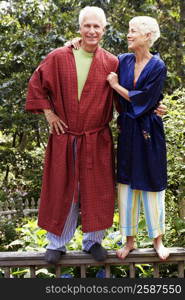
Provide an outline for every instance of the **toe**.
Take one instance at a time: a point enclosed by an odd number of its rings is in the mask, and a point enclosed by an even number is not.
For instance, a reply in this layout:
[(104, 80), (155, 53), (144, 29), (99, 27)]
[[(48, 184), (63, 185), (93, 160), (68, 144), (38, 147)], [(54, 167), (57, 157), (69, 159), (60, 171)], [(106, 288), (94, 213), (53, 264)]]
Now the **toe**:
[(132, 249), (130, 249), (126, 247), (125, 247), (121, 249), (120, 248), (117, 252), (117, 256), (121, 259), (124, 260), (131, 250)]
[(168, 258), (169, 254), (169, 253), (168, 249), (163, 246), (162, 246), (158, 248), (155, 248), (156, 251), (158, 255), (161, 260), (166, 260)]

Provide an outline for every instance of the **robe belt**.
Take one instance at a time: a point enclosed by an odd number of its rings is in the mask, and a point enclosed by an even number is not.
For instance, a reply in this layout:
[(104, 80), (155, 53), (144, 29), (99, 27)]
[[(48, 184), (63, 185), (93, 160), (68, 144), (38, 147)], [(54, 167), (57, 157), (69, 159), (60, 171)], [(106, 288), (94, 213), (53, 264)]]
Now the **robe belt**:
[[(93, 163), (93, 155), (92, 146), (91, 135), (99, 132), (106, 128), (109, 128), (109, 125), (104, 125), (104, 126), (96, 128), (91, 130), (79, 132), (72, 131), (67, 129), (65, 133), (72, 135), (74, 137), (72, 141), (73, 144), (74, 140), (75, 137), (80, 137), (85, 136), (86, 140), (86, 145), (87, 163), (87, 167), (88, 169), (92, 169)], [(82, 140), (81, 138), (79, 139), (77, 138), (76, 147), (75, 151), (76, 153), (74, 160), (74, 192), (73, 197), (74, 197), (73, 201), (76, 202), (78, 202), (79, 187), (78, 189), (79, 182), (79, 162), (80, 148)]]

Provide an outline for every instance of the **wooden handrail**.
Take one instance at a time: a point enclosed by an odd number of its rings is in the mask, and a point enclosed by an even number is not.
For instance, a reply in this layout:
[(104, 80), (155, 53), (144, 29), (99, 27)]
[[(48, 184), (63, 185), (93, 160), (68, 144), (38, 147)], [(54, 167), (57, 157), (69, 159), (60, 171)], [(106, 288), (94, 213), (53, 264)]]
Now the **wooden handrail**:
[[(94, 260), (90, 254), (87, 254), (81, 251), (70, 251), (61, 257), (61, 259), (56, 267), (56, 274), (60, 273), (59, 269), (63, 266), (80, 266), (81, 270), (81, 277), (85, 277), (85, 271), (87, 266), (94, 266), (105, 265), (106, 277), (110, 277), (110, 265), (129, 265), (130, 273), (130, 277), (135, 277), (135, 264), (144, 264), (146, 263), (154, 265), (154, 277), (159, 277), (159, 264), (178, 264), (178, 278), (184, 278), (185, 256), (185, 248), (180, 247), (178, 248), (169, 248), (170, 255), (166, 261), (161, 261), (158, 257), (154, 249), (150, 248), (136, 249), (129, 253), (129, 254), (124, 261), (122, 261), (116, 257), (115, 251), (108, 251), (108, 256), (105, 262), (98, 262)], [(35, 277), (35, 267), (47, 267), (51, 266), (44, 260), (44, 252), (0, 252), (0, 267), (5, 268), (5, 277), (10, 277), (10, 268), (15, 267), (29, 267), (31, 276), (29, 277)]]
[[(88, 264), (93, 265), (112, 264), (125, 265), (129, 263), (148, 263), (152, 262), (165, 263), (169, 263), (181, 261), (185, 261), (185, 248), (179, 247), (180, 248), (168, 248), (170, 252), (170, 255), (166, 261), (161, 261), (158, 257), (154, 249), (152, 248), (142, 248), (131, 251), (124, 261), (122, 261), (116, 257), (115, 251), (109, 250), (107, 259), (103, 262), (96, 262), (89, 253), (87, 254), (81, 251), (68, 251), (65, 255), (61, 257), (59, 264), (66, 265), (70, 265), (68, 266), (75, 265)], [(21, 252), (0, 252), (0, 267), (7, 266), (15, 266), (17, 263), (19, 266), (36, 265), (48, 265), (44, 260), (44, 252)]]

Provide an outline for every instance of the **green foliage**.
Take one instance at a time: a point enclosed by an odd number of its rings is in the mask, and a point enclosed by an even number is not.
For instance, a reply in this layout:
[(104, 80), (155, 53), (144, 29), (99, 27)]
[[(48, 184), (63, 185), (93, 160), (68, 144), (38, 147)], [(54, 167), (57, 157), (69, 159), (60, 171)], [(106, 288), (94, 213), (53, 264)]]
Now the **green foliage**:
[(177, 89), (174, 93), (165, 97), (165, 103), (168, 108), (168, 113), (164, 119), (165, 128), (166, 134), (167, 150), (168, 154), (168, 180), (169, 188), (173, 188), (176, 193), (178, 197), (185, 196), (182, 192), (185, 192), (179, 189), (184, 183), (185, 179), (185, 163), (184, 165), (185, 159), (185, 89)]
[[(102, 46), (116, 55), (127, 51), (126, 37), (129, 20), (136, 15), (149, 15), (155, 17), (159, 21), (161, 32), (161, 38), (155, 44), (152, 50), (160, 53), (168, 68), (168, 75), (165, 87), (165, 97), (164, 102), (169, 110), (164, 118), (168, 155), (168, 188), (166, 192), (166, 234), (164, 239), (166, 246), (185, 246), (184, 238), (185, 226), (184, 218), (185, 214), (185, 192), (184, 188), (185, 172), (184, 144), (185, 130), (185, 91), (182, 87), (185, 79), (185, 70), (184, 66), (185, 60), (184, 50), (185, 28), (185, 1), (171, 0), (136, 0), (84, 0), (80, 1), (74, 0), (26, 0), (14, 1), (9, 1), (1, 1), (0, 6), (0, 162), (0, 203), (6, 201), (10, 203), (14, 202), (19, 211), (19, 215), (16, 220), (1, 221), (0, 228), (0, 242), (2, 250), (37, 250), (42, 248), (46, 245), (45, 232), (37, 228), (36, 221), (31, 219), (29, 222), (20, 220), (22, 209), (21, 205), (25, 200), (38, 199), (40, 194), (43, 159), (48, 137), (48, 129), (44, 116), (32, 115), (24, 111), (25, 101), (28, 81), (33, 72), (45, 55), (54, 49), (63, 46), (65, 42), (78, 35), (78, 14), (81, 8), (87, 5), (96, 5), (102, 7), (106, 12), (108, 23), (107, 29), (102, 42)], [(118, 215), (115, 213), (114, 225), (107, 233), (107, 237), (104, 241), (104, 245), (109, 249), (117, 249), (120, 245), (121, 239), (118, 226)], [(137, 239), (138, 247), (151, 247), (151, 241), (147, 236), (144, 216), (141, 215), (139, 226), (140, 230)], [(69, 250), (81, 250), (81, 227), (79, 227), (74, 238), (68, 245)], [(116, 120), (112, 120), (111, 126), (116, 149), (117, 131)], [(115, 270), (117, 276), (124, 277), (128, 273), (128, 269), (121, 267)], [(141, 276), (149, 275), (148, 266), (138, 266)], [(15, 276), (28, 276), (27, 271), (15, 269)], [(54, 276), (46, 271), (40, 271), (37, 276)], [(97, 269), (93, 268), (89, 275), (95, 274)], [(7, 8), (3, 9), (2, 2), (7, 4)]]
[[(41, 185), (42, 167), (43, 158), (48, 136), (48, 129), (44, 118), (25, 113), (24, 109), (28, 80), (35, 69), (47, 53), (58, 47), (63, 46), (65, 42), (78, 34), (78, 14), (81, 8), (87, 5), (96, 5), (102, 7), (106, 12), (108, 23), (107, 29), (102, 42), (103, 47), (115, 54), (127, 51), (126, 35), (128, 28), (128, 22), (133, 16), (143, 14), (154, 16), (158, 19), (161, 29), (161, 39), (155, 45), (154, 51), (160, 52), (168, 67), (168, 79), (165, 87), (169, 91), (180, 85), (184, 77), (182, 73), (184, 62), (184, 57), (182, 57), (184, 24), (183, 11), (184, 11), (183, 4), (179, 4), (178, 1), (162, 1), (147, 0), (143, 1), (117, 0), (91, 1), (85, 0), (81, 1), (57, 0), (53, 1), (49, 0), (21, 0), (19, 1), (3, 2), (7, 4), (7, 8), (3, 10), (1, 5), (0, 16), (0, 127), (0, 179), (2, 183), (2, 187), (5, 192), (9, 191), (6, 198), (10, 200), (10, 195), (16, 190), (26, 193), (29, 200), (33, 197), (38, 200)], [(115, 122), (112, 122), (113, 135), (115, 142), (117, 133)], [(182, 30), (182, 34), (178, 35), (179, 30)], [(170, 40), (170, 48), (168, 42)]]
[(25, 218), (22, 223), (21, 226), (16, 228), (16, 232), (17, 232), (19, 238), (13, 241), (7, 245), (7, 247), (10, 251), (10, 249), (15, 249), (15, 247), (17, 251), (43, 251), (43, 249), (46, 245), (47, 244), (46, 237), (46, 231), (42, 229), (40, 229), (37, 225), (37, 221), (34, 219), (29, 219)]
[(15, 221), (9, 220), (8, 221), (3, 219), (2, 219), (0, 223), (0, 251), (6, 251), (7, 249), (7, 244), (11, 243), (13, 241), (17, 238), (17, 234), (15, 228), (16, 224)]
[(177, 245), (185, 246), (185, 211), (184, 207), (185, 191), (184, 185), (185, 177), (185, 89), (177, 89), (173, 94), (165, 97), (165, 103), (168, 108), (168, 113), (164, 119), (164, 122), (166, 134), (167, 150), (168, 172), (168, 187), (166, 195), (166, 213), (169, 218), (171, 234), (174, 229), (173, 244), (176, 240)]

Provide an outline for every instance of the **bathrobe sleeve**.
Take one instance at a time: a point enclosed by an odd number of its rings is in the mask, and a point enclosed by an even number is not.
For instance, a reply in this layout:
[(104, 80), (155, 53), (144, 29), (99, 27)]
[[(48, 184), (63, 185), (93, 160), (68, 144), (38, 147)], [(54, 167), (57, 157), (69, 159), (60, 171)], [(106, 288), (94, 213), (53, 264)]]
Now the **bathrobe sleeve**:
[(136, 118), (141, 116), (149, 111), (156, 106), (158, 102), (162, 99), (162, 95), (161, 93), (166, 75), (166, 68), (164, 64), (159, 62), (159, 63), (154, 65), (152, 69), (149, 73), (148, 78), (145, 79), (145, 83), (140, 90), (138, 86), (137, 88), (137, 82), (136, 85), (136, 89), (134, 90), (129, 91), (129, 98), (130, 98), (133, 111), (133, 117)]
[(31, 111), (33, 113), (39, 113), (43, 112), (43, 109), (52, 109), (51, 97), (52, 91), (51, 87), (51, 83), (53, 75), (53, 59), (52, 55), (48, 55), (40, 64), (36, 70), (34, 72), (29, 81), (26, 100), (26, 104), (25, 108), (27, 111)]

